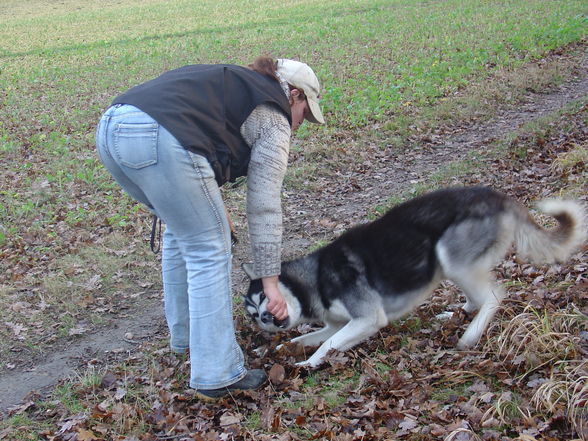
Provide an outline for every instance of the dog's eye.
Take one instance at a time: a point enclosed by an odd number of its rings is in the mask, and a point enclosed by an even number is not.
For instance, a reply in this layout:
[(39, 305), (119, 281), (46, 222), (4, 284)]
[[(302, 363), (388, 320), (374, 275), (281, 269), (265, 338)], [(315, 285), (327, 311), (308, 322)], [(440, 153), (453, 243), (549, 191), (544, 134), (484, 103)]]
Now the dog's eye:
[(258, 293), (256, 293), (253, 297), (252, 295), (252, 300), (255, 304), (256, 306), (260, 306), (263, 302), (265, 298), (265, 294), (262, 292)]
[(259, 315), (257, 308), (253, 305), (246, 305), (246, 309), (249, 315), (253, 317), (253, 318), (257, 318)]
[(245, 298), (245, 305), (248, 307), (252, 307), (256, 309), (262, 304), (265, 299), (265, 295), (262, 291), (258, 293), (248, 294)]

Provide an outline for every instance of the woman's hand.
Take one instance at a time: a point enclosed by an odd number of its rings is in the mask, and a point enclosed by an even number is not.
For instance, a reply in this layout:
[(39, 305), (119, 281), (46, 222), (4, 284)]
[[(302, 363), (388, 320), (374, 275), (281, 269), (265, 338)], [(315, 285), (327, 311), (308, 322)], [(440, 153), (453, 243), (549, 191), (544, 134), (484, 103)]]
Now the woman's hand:
[(278, 320), (283, 320), (288, 317), (288, 313), (287, 304), (278, 287), (278, 276), (262, 277), (262, 281), (264, 292), (269, 301), (266, 309)]

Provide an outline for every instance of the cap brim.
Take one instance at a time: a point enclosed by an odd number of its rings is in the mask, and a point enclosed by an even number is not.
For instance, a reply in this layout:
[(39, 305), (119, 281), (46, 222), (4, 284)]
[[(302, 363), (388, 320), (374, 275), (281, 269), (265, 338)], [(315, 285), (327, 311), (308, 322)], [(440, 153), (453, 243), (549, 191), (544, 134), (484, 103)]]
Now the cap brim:
[(317, 124), (325, 124), (325, 121), (322, 112), (318, 103), (310, 99), (307, 99), (308, 104), (310, 112), (306, 118), (309, 122)]

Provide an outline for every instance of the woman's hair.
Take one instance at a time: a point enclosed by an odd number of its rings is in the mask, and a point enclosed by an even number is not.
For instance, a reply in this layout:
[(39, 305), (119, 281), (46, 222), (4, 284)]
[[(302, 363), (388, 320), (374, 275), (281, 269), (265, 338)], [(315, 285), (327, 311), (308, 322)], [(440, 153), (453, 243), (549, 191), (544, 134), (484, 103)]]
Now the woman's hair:
[(277, 66), (277, 62), (270, 57), (261, 56), (256, 58), (253, 63), (248, 66), (251, 69), (261, 74), (268, 76), (273, 79), (279, 83), (279, 80), (276, 74)]
[[(261, 74), (268, 76), (279, 83), (280, 81), (276, 73), (277, 69), (277, 61), (276, 61), (270, 57), (261, 56), (256, 58), (252, 64), (248, 65), (249, 68)], [(301, 89), (298, 89), (301, 93), (297, 100), (307, 99), (304, 93)], [(290, 91), (297, 88), (288, 83)]]

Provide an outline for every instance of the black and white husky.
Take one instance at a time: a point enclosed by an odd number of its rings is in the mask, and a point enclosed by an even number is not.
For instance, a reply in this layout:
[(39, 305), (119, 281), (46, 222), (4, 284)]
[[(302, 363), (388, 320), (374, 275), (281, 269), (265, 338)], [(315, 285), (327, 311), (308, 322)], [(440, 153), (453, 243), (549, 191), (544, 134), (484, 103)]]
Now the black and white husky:
[(458, 343), (460, 350), (477, 344), (505, 294), (492, 279), (491, 270), (505, 255), (514, 241), (519, 255), (536, 262), (549, 263), (566, 260), (585, 239), (584, 210), (579, 203), (560, 200), (543, 201), (540, 205), (542, 211), (553, 216), (560, 223), (556, 228), (544, 229), (533, 220), (526, 208), (501, 193), (485, 187), (445, 189), (429, 193), (394, 207), (378, 220), (352, 228), (328, 245), (306, 256), (282, 263), (279, 283), (288, 306), (289, 318), (279, 324), (266, 309), (267, 301), (263, 293), (261, 283), (247, 263), (243, 266), (251, 281), (245, 300), (246, 309), (263, 329), (273, 332), (291, 328), (303, 322), (325, 323), (326, 327), (291, 340), (307, 346), (321, 345), (309, 359), (299, 364), (318, 366), (331, 348), (344, 351), (373, 335), (391, 321), (401, 317), (426, 300), (442, 280), (449, 279), (461, 288), (467, 300), (463, 308), (468, 312), (479, 310)]

